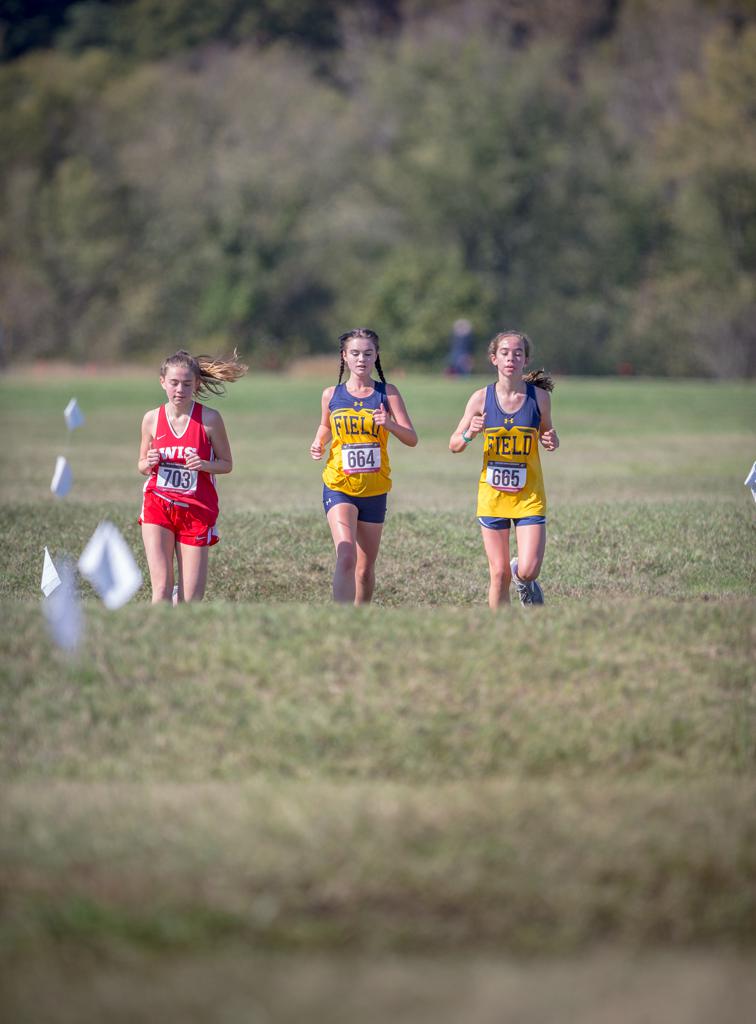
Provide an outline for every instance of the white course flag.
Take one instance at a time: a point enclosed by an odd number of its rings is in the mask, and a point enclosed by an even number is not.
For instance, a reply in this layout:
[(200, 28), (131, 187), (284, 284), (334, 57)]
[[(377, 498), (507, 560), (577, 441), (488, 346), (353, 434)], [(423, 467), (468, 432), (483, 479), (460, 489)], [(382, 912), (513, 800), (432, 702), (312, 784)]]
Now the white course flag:
[(116, 527), (108, 521), (103, 521), (98, 526), (80, 557), (78, 567), (83, 577), (89, 581), (108, 609), (116, 610), (129, 601), (142, 584), (142, 576), (129, 547)]
[(74, 570), (69, 561), (65, 559), (60, 570), (60, 585), (49, 595), (42, 599), (42, 610), (47, 622), (48, 629), (54, 642), (60, 647), (70, 652), (76, 649), (80, 641), (83, 629), (83, 614), (75, 581)]
[(69, 464), (64, 456), (58, 456), (57, 459), (50, 489), (55, 496), (60, 498), (65, 497), (70, 490), (73, 482), (73, 475)]
[(62, 582), (55, 565), (50, 555), (47, 547), (45, 545), (44, 552), (44, 559), (41, 583), (41, 590), (47, 598), (60, 586)]
[(756, 463), (755, 461), (748, 476), (744, 482), (745, 486), (750, 487), (754, 501), (756, 501)]
[(81, 426), (85, 423), (85, 418), (79, 406), (76, 398), (72, 398), (69, 402), (64, 411), (64, 415), (67, 426), (70, 432)]

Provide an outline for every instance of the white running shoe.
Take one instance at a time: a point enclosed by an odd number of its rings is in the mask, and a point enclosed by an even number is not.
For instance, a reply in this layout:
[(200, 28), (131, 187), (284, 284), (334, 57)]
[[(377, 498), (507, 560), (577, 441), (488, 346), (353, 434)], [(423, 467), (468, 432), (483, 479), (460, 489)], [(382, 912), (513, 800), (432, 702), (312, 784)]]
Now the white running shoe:
[(512, 558), (510, 565), (512, 579), (521, 604), (524, 606), (539, 605), (544, 605), (544, 600), (543, 591), (537, 580), (525, 581), (520, 580), (517, 574), (517, 558)]

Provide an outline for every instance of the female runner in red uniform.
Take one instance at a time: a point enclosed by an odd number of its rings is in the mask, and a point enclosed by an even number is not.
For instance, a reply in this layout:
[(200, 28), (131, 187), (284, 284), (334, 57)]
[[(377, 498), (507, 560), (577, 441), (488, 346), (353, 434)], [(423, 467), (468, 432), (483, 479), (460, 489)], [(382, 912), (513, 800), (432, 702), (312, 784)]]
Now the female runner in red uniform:
[(197, 402), (194, 397), (206, 394), (223, 395), (226, 383), (238, 380), (247, 368), (235, 358), (223, 360), (203, 356), (194, 357), (182, 349), (166, 359), (160, 368), (160, 383), (167, 396), (167, 403), (148, 412), (143, 416), (138, 471), (147, 478), (139, 520), (151, 579), (153, 603), (172, 600), (174, 588), (174, 555), (178, 565), (178, 601), (200, 601), (204, 595), (208, 565), (208, 549), (219, 540), (216, 527), (219, 506), (214, 476), (231, 472), (233, 466), (230, 446), (221, 414)]

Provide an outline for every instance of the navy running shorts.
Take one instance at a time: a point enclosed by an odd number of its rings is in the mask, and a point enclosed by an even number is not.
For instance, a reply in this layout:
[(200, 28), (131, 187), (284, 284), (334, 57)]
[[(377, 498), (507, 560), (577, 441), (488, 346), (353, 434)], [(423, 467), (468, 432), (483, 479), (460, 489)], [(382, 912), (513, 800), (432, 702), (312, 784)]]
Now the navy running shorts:
[(387, 493), (368, 497), (357, 497), (329, 488), (324, 483), (323, 490), (323, 505), (326, 515), (336, 504), (345, 503), (351, 504), (358, 509), (358, 521), (373, 523), (381, 523), (385, 521), (387, 506)]
[(493, 530), (509, 530), (512, 524), (516, 526), (533, 525), (545, 525), (546, 521), (545, 516), (532, 516), (516, 518), (507, 518), (483, 516), (477, 518), (482, 527)]

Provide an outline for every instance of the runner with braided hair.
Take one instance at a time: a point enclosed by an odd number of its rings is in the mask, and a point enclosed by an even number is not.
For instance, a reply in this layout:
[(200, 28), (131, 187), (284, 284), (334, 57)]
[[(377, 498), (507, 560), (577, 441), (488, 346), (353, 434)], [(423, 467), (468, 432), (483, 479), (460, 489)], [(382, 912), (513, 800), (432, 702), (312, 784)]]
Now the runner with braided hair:
[[(554, 387), (552, 379), (542, 370), (522, 374), (532, 351), (528, 336), (512, 329), (496, 334), (488, 346), (489, 359), (498, 372), (496, 382), (473, 393), (457, 428), (450, 438), (449, 448), (454, 453), (463, 452), (478, 434), (484, 433), (483, 466), (479, 481), (477, 513), (490, 572), (488, 604), (493, 609), (509, 602), (509, 584), (513, 581), (522, 605), (543, 604), (543, 592), (537, 580), (543, 560), (546, 540), (546, 498), (538, 448), (538, 440), (547, 452), (556, 450), (560, 442), (552, 423), (550, 393)], [(518, 555), (510, 560), (509, 532), (514, 523)]]
[[(414, 448), (418, 439), (401, 395), (395, 386), (387, 383), (380, 363), (378, 334), (367, 328), (357, 328), (340, 336), (340, 362), (338, 383), (322, 391), (321, 420), (310, 448), (310, 456), (317, 461), (323, 457), (326, 445), (330, 443), (329, 455), (323, 474), (323, 503), (336, 552), (336, 564), (333, 579), (333, 597), (335, 601), (359, 604), (371, 602), (375, 583), (375, 569), (386, 513), (387, 495), (392, 486), (387, 446), (390, 433), (406, 445)], [(381, 379), (377, 382), (372, 379), (373, 367)], [(341, 383), (347, 369), (348, 379)]]
[(163, 361), (160, 371), (160, 383), (167, 396), (167, 403), (147, 412), (143, 418), (138, 471), (147, 478), (139, 520), (151, 579), (153, 603), (172, 601), (174, 589), (174, 556), (178, 566), (177, 602), (202, 600), (206, 586), (209, 548), (219, 540), (216, 528), (218, 505), (215, 475), (231, 473), (233, 466), (230, 446), (221, 414), (195, 400), (197, 396), (224, 394), (226, 384), (239, 379), (247, 370), (235, 353), (231, 359), (216, 359), (206, 356), (195, 357), (182, 349)]

